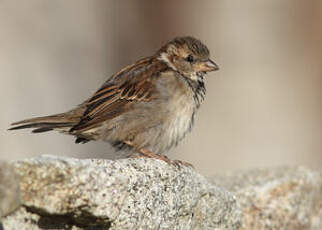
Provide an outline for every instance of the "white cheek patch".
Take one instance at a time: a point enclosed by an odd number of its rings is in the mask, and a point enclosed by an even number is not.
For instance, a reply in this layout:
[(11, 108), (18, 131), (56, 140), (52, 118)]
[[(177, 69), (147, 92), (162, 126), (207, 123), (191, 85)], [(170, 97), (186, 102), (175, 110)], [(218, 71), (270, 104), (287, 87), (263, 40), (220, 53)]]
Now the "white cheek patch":
[(166, 63), (167, 63), (168, 66), (174, 70), (177, 71), (177, 69), (170, 61), (168, 57), (168, 54), (164, 52), (160, 54), (160, 58), (159, 56), (158, 59), (164, 61)]
[(190, 79), (194, 81), (198, 81), (199, 79), (199, 75), (198, 77), (197, 73), (194, 73), (190, 75)]

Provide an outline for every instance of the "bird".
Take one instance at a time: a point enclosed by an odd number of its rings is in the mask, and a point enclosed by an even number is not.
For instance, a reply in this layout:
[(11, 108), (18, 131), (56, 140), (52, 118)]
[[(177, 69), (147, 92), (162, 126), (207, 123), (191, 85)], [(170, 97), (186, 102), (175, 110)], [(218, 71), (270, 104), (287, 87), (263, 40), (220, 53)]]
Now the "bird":
[(58, 132), (75, 136), (75, 143), (86, 143), (90, 141), (104, 141), (109, 143), (118, 150), (130, 149), (133, 157), (145, 157), (159, 159), (169, 163), (188, 165), (191, 164), (177, 160), (170, 160), (165, 153), (180, 142), (192, 128), (194, 124), (195, 115), (205, 97), (206, 92), (204, 76), (209, 72), (219, 70), (218, 65), (210, 59), (209, 49), (200, 40), (190, 36), (182, 36), (171, 39), (152, 55), (141, 59), (136, 62), (125, 67), (107, 79), (101, 87), (88, 99), (74, 108), (66, 112), (53, 115), (28, 119), (12, 123), (10, 130), (33, 128), (32, 133), (40, 133), (54, 130)]

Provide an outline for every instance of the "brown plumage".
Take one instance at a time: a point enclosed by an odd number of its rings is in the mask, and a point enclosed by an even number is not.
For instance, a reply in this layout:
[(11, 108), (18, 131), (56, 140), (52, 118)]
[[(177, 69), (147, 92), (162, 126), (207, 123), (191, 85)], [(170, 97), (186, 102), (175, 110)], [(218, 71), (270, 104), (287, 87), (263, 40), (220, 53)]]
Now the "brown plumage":
[(102, 140), (110, 143), (117, 148), (129, 148), (143, 156), (152, 157), (170, 161), (161, 154), (180, 141), (191, 128), (193, 123), (195, 113), (205, 96), (204, 76), (207, 72), (217, 70), (217, 65), (209, 59), (209, 52), (206, 46), (196, 39), (191, 37), (180, 37), (172, 40), (162, 47), (155, 55), (142, 59), (135, 63), (124, 68), (107, 80), (93, 96), (77, 107), (68, 112), (50, 116), (29, 119), (14, 123), (10, 130), (29, 128), (35, 128), (32, 132), (36, 133), (54, 130), (76, 136), (76, 143), (85, 143), (92, 140)]

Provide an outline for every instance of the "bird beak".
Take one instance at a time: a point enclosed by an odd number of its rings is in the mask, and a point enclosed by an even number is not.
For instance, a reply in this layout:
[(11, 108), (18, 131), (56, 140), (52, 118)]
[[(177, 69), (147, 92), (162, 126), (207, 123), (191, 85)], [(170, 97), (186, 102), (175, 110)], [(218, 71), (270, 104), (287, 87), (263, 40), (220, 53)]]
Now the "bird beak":
[(209, 72), (219, 70), (219, 68), (217, 64), (210, 59), (207, 60), (207, 61), (203, 63), (202, 68), (204, 72)]

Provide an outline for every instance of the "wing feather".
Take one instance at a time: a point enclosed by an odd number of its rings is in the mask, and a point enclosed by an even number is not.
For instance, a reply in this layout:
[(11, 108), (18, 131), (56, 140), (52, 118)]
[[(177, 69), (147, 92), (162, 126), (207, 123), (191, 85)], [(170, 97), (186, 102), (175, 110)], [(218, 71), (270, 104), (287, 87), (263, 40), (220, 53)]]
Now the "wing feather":
[(106, 81), (103, 85), (86, 103), (86, 109), (79, 123), (71, 128), (70, 132), (79, 132), (94, 128), (100, 125), (101, 123), (118, 116), (125, 112), (133, 103), (143, 101), (149, 101), (153, 99), (152, 95), (154, 90), (154, 84), (160, 73), (166, 71), (168, 68), (166, 64), (152, 57), (143, 59), (137, 63), (126, 67)]

